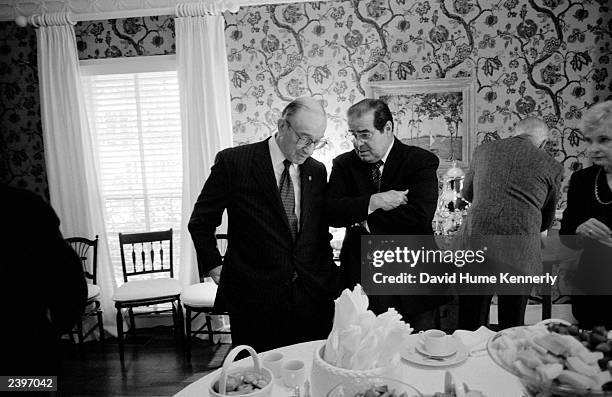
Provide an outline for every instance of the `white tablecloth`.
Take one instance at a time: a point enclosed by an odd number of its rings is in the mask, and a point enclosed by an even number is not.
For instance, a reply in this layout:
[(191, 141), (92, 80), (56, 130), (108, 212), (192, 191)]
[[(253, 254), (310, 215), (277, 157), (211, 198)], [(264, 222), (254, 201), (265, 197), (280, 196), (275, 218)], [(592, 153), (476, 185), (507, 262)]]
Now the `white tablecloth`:
[[(524, 396), (523, 389), (518, 379), (502, 369), (486, 354), (474, 357), (470, 357), (462, 364), (456, 366), (437, 369), (417, 367), (403, 360), (401, 364), (402, 380), (416, 388), (426, 395), (430, 395), (444, 390), (444, 379), (445, 371), (450, 368), (459, 379), (467, 384), (469, 388), (481, 391), (488, 397), (519, 397)], [(305, 362), (308, 379), (315, 349), (322, 345), (325, 341), (315, 341), (283, 347), (275, 350), (281, 352), (284, 356), (284, 360), (299, 359)], [(208, 384), (220, 375), (220, 370), (216, 370), (188, 386), (175, 395), (175, 397), (208, 397)], [(276, 378), (272, 397), (287, 397), (292, 395), (291, 391), (283, 385), (280, 380)], [(251, 364), (251, 357), (240, 361), (236, 365), (243, 364)], [(325, 397), (312, 395), (311, 397)]]

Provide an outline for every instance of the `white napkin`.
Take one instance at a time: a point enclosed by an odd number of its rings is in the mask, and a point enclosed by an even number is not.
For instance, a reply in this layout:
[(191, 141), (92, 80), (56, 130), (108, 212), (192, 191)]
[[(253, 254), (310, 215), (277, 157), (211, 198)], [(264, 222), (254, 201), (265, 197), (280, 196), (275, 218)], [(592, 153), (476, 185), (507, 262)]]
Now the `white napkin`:
[[(353, 335), (358, 331), (355, 329), (349, 330), (350, 324), (357, 325), (359, 316), (367, 312), (367, 308), (369, 303), (368, 297), (363, 293), (360, 285), (356, 285), (352, 292), (345, 288), (340, 297), (335, 300), (335, 309), (334, 320), (332, 330), (326, 342), (324, 357), (325, 361), (333, 365), (337, 365), (338, 361), (346, 362), (349, 358), (344, 359), (344, 355), (345, 350), (351, 351), (356, 348), (353, 339), (357, 337)], [(344, 333), (340, 342), (340, 333)]]
[(459, 338), (463, 344), (467, 347), (469, 352), (484, 351), (486, 348), (486, 344), (490, 337), (496, 333), (489, 329), (484, 326), (482, 326), (475, 331), (457, 330), (453, 333), (453, 336)]
[(412, 328), (401, 320), (401, 315), (392, 308), (378, 316), (367, 309), (369, 302), (368, 297), (364, 294), (360, 285), (356, 285), (353, 291), (345, 289), (335, 303), (334, 325), (325, 346), (324, 360), (332, 365), (348, 369), (363, 370), (379, 367), (383, 367), (397, 364), (400, 359), (398, 347), (403, 345), (408, 335), (412, 332)]

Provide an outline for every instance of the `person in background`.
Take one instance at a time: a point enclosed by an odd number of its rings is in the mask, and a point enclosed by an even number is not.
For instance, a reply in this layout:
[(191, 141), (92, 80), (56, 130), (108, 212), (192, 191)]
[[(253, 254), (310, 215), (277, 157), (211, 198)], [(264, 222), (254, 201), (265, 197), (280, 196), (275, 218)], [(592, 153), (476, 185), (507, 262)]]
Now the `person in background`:
[(58, 344), (60, 335), (71, 330), (82, 313), (87, 297), (87, 288), (80, 258), (65, 241), (59, 229), (59, 220), (51, 207), (34, 193), (0, 184), (0, 219), (3, 227), (0, 233), (0, 265), (3, 283), (0, 293), (3, 304), (3, 324), (0, 331), (2, 360), (0, 375), (43, 376), (59, 376), (61, 371), (61, 355)]
[[(332, 326), (335, 270), (327, 224), (323, 216), (323, 199), (327, 178), (325, 166), (310, 157), (315, 150), (325, 146), (326, 114), (320, 102), (311, 97), (301, 97), (288, 104), (277, 123), (278, 131), (274, 136), (261, 142), (227, 149), (218, 153), (210, 174), (195, 205), (189, 224), (189, 229), (196, 249), (200, 276), (210, 275), (219, 285), (216, 305), (223, 305), (229, 313), (233, 343), (250, 345), (259, 351), (310, 340), (326, 338)], [(225, 208), (228, 215), (228, 243), (223, 264), (216, 246), (215, 231), (220, 224)]]
[[(392, 115), (386, 103), (377, 99), (365, 99), (348, 108), (348, 132), (353, 142), (354, 150), (340, 155), (334, 159), (326, 199), (326, 212), (332, 227), (346, 227), (346, 233), (340, 253), (340, 288), (351, 288), (361, 280), (361, 235), (395, 235), (432, 236), (431, 241), (434, 245), (432, 222), (437, 203), (438, 191), (437, 168), (440, 161), (434, 154), (418, 147), (405, 145), (394, 136), (394, 124)], [(436, 309), (451, 298), (445, 296), (383, 295), (377, 296), (371, 295), (370, 308), (378, 315), (391, 307), (395, 308), (412, 327), (418, 330), (435, 327), (437, 320)]]
[[(546, 123), (536, 118), (527, 118), (517, 123), (512, 137), (482, 144), (476, 148), (464, 181), (462, 197), (472, 202), (465, 221), (453, 244), (454, 249), (480, 249), (487, 246), (486, 259), (481, 270), (497, 275), (501, 272), (510, 272), (514, 275), (541, 274), (541, 232), (547, 230), (553, 223), (563, 172), (562, 165), (544, 151), (549, 132)], [(498, 320), (500, 329), (514, 326), (523, 325), (526, 306), (532, 285), (518, 285), (512, 292), (501, 294), (500, 290), (492, 291), (498, 293)], [(473, 330), (488, 324), (489, 312), (492, 296), (491, 291), (487, 290), (478, 295), (459, 295), (459, 329)], [(467, 264), (462, 271), (475, 273), (477, 268)]]
[[(574, 282), (580, 293), (572, 296), (572, 313), (583, 329), (603, 325), (612, 330), (612, 316), (609, 309), (612, 304), (612, 270), (611, 262), (612, 254), (612, 100), (593, 105), (585, 115), (583, 123), (583, 134), (586, 145), (586, 153), (592, 162), (591, 166), (575, 172), (571, 175), (567, 197), (567, 205), (564, 211), (559, 234), (562, 243), (570, 248), (583, 249), (575, 275)], [(609, 295), (599, 295), (606, 291)]]

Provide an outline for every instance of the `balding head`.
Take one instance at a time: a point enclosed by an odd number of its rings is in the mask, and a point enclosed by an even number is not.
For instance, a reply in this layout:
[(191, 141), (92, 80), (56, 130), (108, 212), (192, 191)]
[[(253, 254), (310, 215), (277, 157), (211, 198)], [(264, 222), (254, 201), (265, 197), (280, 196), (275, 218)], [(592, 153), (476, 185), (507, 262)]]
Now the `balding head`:
[(527, 138), (533, 145), (541, 149), (549, 139), (549, 131), (548, 127), (546, 123), (540, 119), (533, 117), (529, 117), (518, 122), (514, 130), (516, 136), (523, 136)]
[(312, 97), (301, 97), (294, 100), (286, 106), (283, 110), (281, 117), (285, 119), (290, 119), (296, 112), (301, 111), (309, 112), (317, 114), (326, 117), (326, 113), (320, 101)]

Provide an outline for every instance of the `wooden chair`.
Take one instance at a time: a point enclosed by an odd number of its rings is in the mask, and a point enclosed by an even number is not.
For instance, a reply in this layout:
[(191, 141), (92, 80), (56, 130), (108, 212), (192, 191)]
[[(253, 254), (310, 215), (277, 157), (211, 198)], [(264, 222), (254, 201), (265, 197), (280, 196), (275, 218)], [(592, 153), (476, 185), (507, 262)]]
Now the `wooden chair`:
[[(164, 231), (128, 234), (119, 233), (119, 238), (124, 284), (117, 289), (113, 298), (117, 312), (117, 328), (120, 359), (124, 361), (124, 338), (122, 309), (127, 309), (129, 315), (132, 335), (135, 336), (135, 316), (172, 310), (174, 331), (178, 342), (182, 347), (183, 341), (183, 316), (180, 301), (181, 287), (179, 281), (174, 279), (172, 229)], [(171, 309), (151, 311), (135, 314), (133, 308), (155, 305), (164, 303), (171, 303)]]
[[(97, 284), (97, 256), (98, 236), (96, 235), (94, 241), (83, 237), (75, 237), (67, 238), (66, 241), (74, 250), (81, 260), (83, 266), (83, 270), (87, 283), (87, 300), (82, 317), (77, 321), (76, 330), (71, 332), (71, 337), (76, 333), (80, 345), (98, 326), (101, 341), (104, 341), (104, 333), (102, 313), (100, 298), (100, 288)], [(97, 318), (97, 323), (84, 333), (83, 330), (83, 319), (89, 317), (95, 317)]]
[[(231, 334), (231, 331), (213, 330), (212, 323), (212, 315), (227, 315), (227, 312), (218, 312), (214, 310), (214, 305), (217, 292), (217, 285), (212, 281), (205, 281), (205, 282), (192, 285), (186, 288), (180, 297), (185, 308), (186, 328), (186, 333), (185, 352), (188, 359), (191, 357), (191, 338), (199, 334), (207, 333), (211, 343), (214, 343), (213, 338), (215, 334)], [(227, 246), (227, 234), (216, 234), (217, 245), (223, 259)], [(196, 319), (200, 314), (204, 314), (206, 321), (200, 328), (194, 331), (192, 329), (192, 321)]]

